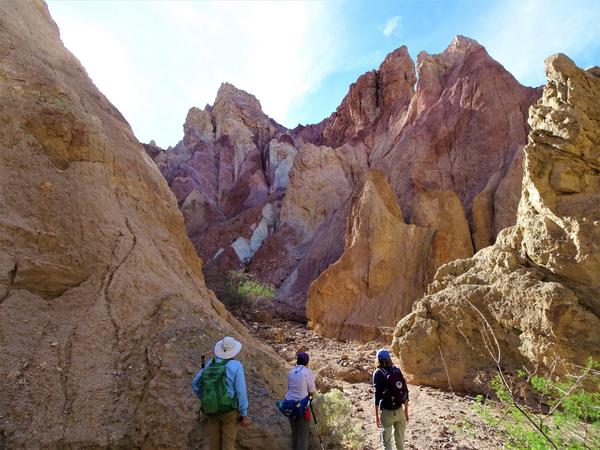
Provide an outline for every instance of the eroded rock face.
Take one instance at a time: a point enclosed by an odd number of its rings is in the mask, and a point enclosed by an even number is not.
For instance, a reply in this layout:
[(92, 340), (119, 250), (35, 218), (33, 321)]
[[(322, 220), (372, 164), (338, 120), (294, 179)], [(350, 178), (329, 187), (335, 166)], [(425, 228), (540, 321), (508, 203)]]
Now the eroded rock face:
[(397, 324), (393, 348), (400, 357), (404, 371), (413, 382), (448, 388), (478, 391), (486, 388), (486, 374), (495, 372), (495, 363), (485, 349), (482, 330), (493, 331), (498, 341), (502, 367), (509, 372), (526, 365), (546, 372), (557, 362), (555, 373), (564, 373), (570, 363), (583, 364), (588, 357), (600, 358), (599, 292), (600, 288), (600, 185), (597, 181), (600, 168), (600, 78), (592, 72), (582, 71), (565, 55), (555, 55), (546, 60), (547, 83), (541, 100), (531, 108), (529, 121), (532, 128), (525, 154), (523, 187), (516, 226), (502, 231), (496, 244), (481, 251), (472, 259), (458, 260), (441, 267), (426, 296), (416, 302), (412, 312)]
[(410, 309), (414, 300), (424, 291), (426, 278), (426, 264), (434, 231), (428, 228), (405, 224), (399, 207), (383, 172), (372, 170), (367, 172), (358, 188), (353, 200), (344, 252), (340, 259), (326, 269), (311, 286), (308, 294), (307, 313), (309, 324), (321, 333), (343, 339), (350, 338), (369, 340), (389, 335), (396, 318), (403, 317)]
[[(225, 82), (218, 91), (214, 104), (201, 109), (193, 107), (189, 110), (184, 126), (184, 138), (172, 149), (164, 150), (148, 145), (144, 146), (167, 180), (178, 201), (186, 223), (186, 228), (200, 256), (204, 258), (208, 267), (224, 276), (229, 270), (244, 268), (268, 236), (272, 235), (279, 212), (280, 202), (289, 182), (289, 175), (297, 150), (286, 130), (265, 116), (257, 98)], [(260, 211), (268, 210), (269, 218), (266, 223)]]
[(440, 266), (452, 260), (466, 258), (473, 256), (473, 247), (469, 230), (462, 203), (454, 191), (433, 191), (417, 193), (411, 221), (415, 225), (435, 230), (432, 247), (432, 251), (427, 262), (416, 260), (411, 264), (421, 264), (429, 270), (425, 281), (430, 282)]
[(503, 178), (515, 156), (525, 144), (527, 135), (526, 116), (528, 107), (538, 96), (535, 90), (521, 86), (503, 67), (489, 56), (483, 47), (473, 40), (458, 36), (444, 52), (434, 56), (421, 51), (417, 58), (418, 84), (409, 106), (396, 127), (389, 127), (386, 138), (376, 140), (371, 157), (372, 165), (385, 171), (398, 198), (406, 219), (411, 215), (415, 193), (436, 190), (451, 190), (457, 193), (470, 218), (473, 198), (486, 187), (489, 180), (496, 175), (498, 182)]
[[(501, 228), (515, 224), (522, 174), (522, 147), (526, 142), (526, 110), (541, 93), (522, 86), (476, 42), (459, 36), (440, 55), (419, 54), (416, 67), (405, 46), (390, 53), (377, 70), (369, 71), (352, 84), (336, 112), (318, 124), (287, 130), (264, 115), (256, 98), (226, 83), (221, 87), (213, 106), (190, 110), (184, 126), (184, 139), (170, 152), (147, 146), (179, 201), (192, 242), (205, 261), (206, 270), (221, 278), (231, 269), (245, 270), (278, 287), (278, 300), (303, 318), (308, 288), (320, 273), (342, 255), (352, 195), (362, 177), (372, 166), (385, 172), (407, 223), (432, 220), (417, 198), (430, 193), (453, 192), (452, 206), (459, 220), (436, 224), (436, 241), (458, 239), (460, 250), (448, 249), (424, 264), (430, 280), (438, 266), (456, 257), (470, 257), (473, 251), (492, 244)], [(275, 220), (265, 236), (260, 211), (268, 204), (273, 206)], [(256, 232), (262, 237), (253, 248), (250, 243)]]
[[(278, 359), (254, 341), (204, 285), (201, 262), (185, 233), (182, 217), (173, 194), (119, 112), (96, 89), (77, 60), (61, 44), (58, 30), (42, 1), (25, 2), (8, 0), (0, 3), (0, 211), (0, 391), (0, 427), (3, 445), (12, 448), (199, 448), (204, 436), (197, 419), (197, 403), (190, 389), (190, 380), (200, 364), (200, 354), (209, 354), (216, 340), (227, 334), (237, 337), (245, 346), (240, 356), (247, 368), (252, 411), (271, 406), (284, 387), (274, 371), (283, 371)], [(240, 433), (239, 448), (287, 447), (288, 424), (282, 420), (255, 415), (252, 427)], [(211, 144), (211, 127), (201, 114), (190, 119), (188, 138), (198, 145)]]

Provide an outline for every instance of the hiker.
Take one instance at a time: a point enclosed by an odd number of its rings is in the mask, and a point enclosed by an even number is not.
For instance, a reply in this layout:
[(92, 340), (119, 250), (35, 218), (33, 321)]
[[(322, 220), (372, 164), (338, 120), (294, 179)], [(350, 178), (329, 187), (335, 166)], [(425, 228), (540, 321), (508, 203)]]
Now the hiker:
[(376, 425), (380, 430), (380, 438), (383, 450), (392, 450), (392, 434), (394, 437), (396, 450), (403, 450), (404, 436), (407, 423), (409, 419), (409, 408), (408, 387), (400, 369), (393, 365), (389, 351), (381, 348), (377, 353), (377, 368), (373, 374)]
[(299, 402), (303, 410), (303, 414), (292, 416), (289, 417), (292, 433), (292, 450), (308, 450), (310, 417), (309, 402), (316, 391), (315, 382), (315, 378), (313, 372), (307, 367), (309, 362), (309, 355), (305, 352), (297, 352), (297, 357), (296, 366), (289, 371), (288, 378), (288, 391), (284, 399)]
[(195, 376), (192, 382), (192, 389), (201, 402), (201, 409), (208, 416), (205, 443), (205, 450), (234, 450), (238, 422), (243, 428), (249, 424), (248, 411), (248, 400), (243, 367), (239, 360), (233, 359), (241, 350), (242, 344), (231, 337), (228, 336), (216, 343), (214, 350), (215, 358), (210, 360)]

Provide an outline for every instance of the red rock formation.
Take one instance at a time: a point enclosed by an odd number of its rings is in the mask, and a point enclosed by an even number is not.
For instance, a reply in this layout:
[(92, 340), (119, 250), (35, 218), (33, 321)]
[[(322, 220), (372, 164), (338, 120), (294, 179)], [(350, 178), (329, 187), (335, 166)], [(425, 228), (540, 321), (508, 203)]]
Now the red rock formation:
[[(498, 373), (495, 358), (508, 374), (524, 368), (558, 377), (573, 373), (571, 362), (583, 366), (589, 358), (600, 358), (600, 160), (600, 75), (598, 69), (581, 70), (566, 55), (558, 54), (546, 59), (547, 82), (542, 98), (530, 108), (529, 119), (532, 128), (525, 151), (524, 175), (516, 225), (503, 230), (495, 244), (480, 251), (473, 258), (454, 261), (441, 267), (428, 288), (428, 294), (416, 302), (411, 313), (397, 324), (393, 346), (407, 375), (412, 382), (457, 390), (480, 392), (488, 389), (487, 381)], [(489, 345), (492, 334), (494, 338), (491, 350)]]
[[(466, 213), (475, 249), (491, 244), (499, 230), (514, 223), (521, 176), (521, 149), (527, 140), (526, 110), (540, 92), (522, 86), (476, 42), (460, 36), (440, 55), (420, 54), (417, 59), (418, 83), (414, 64), (405, 46), (389, 54), (378, 69), (364, 74), (354, 83), (336, 111), (321, 123), (287, 131), (264, 115), (254, 97), (229, 85), (221, 86), (213, 107), (191, 110), (186, 121), (184, 140), (170, 152), (161, 152), (155, 159), (178, 197), (196, 247), (209, 266), (216, 265), (221, 271), (243, 267), (281, 288), (277, 298), (302, 313), (309, 284), (328, 266), (341, 256), (350, 198), (363, 174), (372, 166), (385, 172), (401, 208), (405, 221), (422, 216), (415, 209), (415, 195), (434, 191), (455, 192)], [(265, 237), (259, 210), (269, 203), (274, 211), (274, 221)], [(427, 273), (432, 274), (439, 262), (429, 262)], [(261, 244), (249, 248), (251, 239)], [(470, 235), (462, 247), (469, 248)], [(232, 247), (238, 259), (230, 257)], [(455, 256), (470, 256), (459, 252)]]

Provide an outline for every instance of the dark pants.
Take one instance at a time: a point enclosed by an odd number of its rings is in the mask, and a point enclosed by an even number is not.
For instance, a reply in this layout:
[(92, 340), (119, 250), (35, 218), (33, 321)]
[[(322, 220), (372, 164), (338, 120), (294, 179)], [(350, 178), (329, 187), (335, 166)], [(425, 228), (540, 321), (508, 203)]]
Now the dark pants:
[(292, 432), (292, 450), (308, 450), (309, 434), (309, 426), (310, 422), (306, 420), (303, 416), (295, 418), (289, 418), (290, 423)]

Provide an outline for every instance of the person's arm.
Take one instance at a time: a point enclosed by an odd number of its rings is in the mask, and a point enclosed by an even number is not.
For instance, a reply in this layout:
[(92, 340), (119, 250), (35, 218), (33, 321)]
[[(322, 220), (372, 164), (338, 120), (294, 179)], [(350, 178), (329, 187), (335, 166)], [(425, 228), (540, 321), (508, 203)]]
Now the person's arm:
[(405, 418), (408, 423), (409, 420), (409, 402), (407, 399), (404, 403), (404, 412)]
[(315, 377), (313, 372), (309, 369), (308, 368), (306, 375), (307, 384), (308, 392), (309, 396), (311, 397), (315, 394), (316, 390)]
[(375, 407), (375, 418), (377, 427), (381, 429), (380, 410), (380, 403), (383, 398), (383, 387), (381, 377), (378, 369), (373, 374), (374, 399)]
[(235, 393), (238, 400), (238, 409), (240, 413), (242, 426), (248, 425), (248, 412), (249, 406), (246, 386), (243, 365), (239, 363), (234, 382)]
[(197, 398), (200, 399), (201, 397), (201, 387), (200, 380), (203, 370), (201, 370), (197, 372), (197, 373), (194, 377), (191, 384), (193, 390)]
[(201, 375), (205, 368), (207, 368), (212, 363), (212, 359), (210, 359), (206, 364), (204, 368), (197, 372), (192, 381), (191, 386), (192, 384), (192, 389), (199, 400), (201, 397), (201, 385), (200, 381)]

